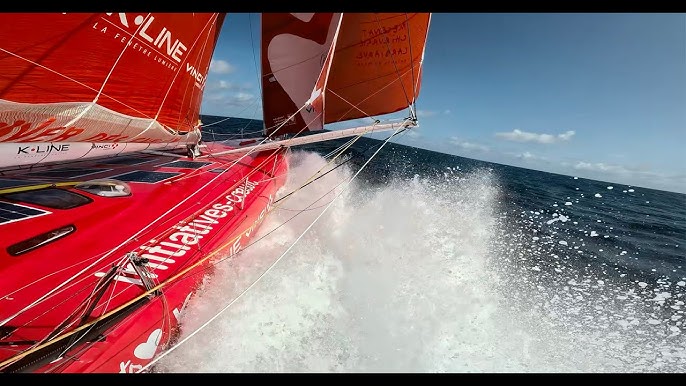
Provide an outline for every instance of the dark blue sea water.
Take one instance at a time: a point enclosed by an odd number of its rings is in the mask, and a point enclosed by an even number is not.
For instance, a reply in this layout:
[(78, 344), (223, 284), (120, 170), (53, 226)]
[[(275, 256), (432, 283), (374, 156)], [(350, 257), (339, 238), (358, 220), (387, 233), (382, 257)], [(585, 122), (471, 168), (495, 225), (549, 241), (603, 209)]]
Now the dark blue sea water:
[[(369, 371), (450, 372), (686, 372), (686, 328), (684, 324), (686, 293), (686, 195), (496, 164), (389, 143), (385, 146), (335, 204), (252, 292), (230, 309), (222, 321), (195, 337), (181, 355), (166, 360), (167, 371), (365, 372)], [(220, 291), (209, 293), (195, 304), (196, 310), (216, 310), (227, 303), (227, 293), (237, 294), (255, 280), (332, 199), (306, 207), (353, 175), (382, 142), (362, 137), (347, 152), (344, 165), (320, 180), (322, 187), (314, 187), (277, 210), (264, 233), (303, 208), (308, 218), (258, 249), (250, 250), (225, 270)], [(294, 148), (289, 187), (297, 187), (327, 162), (322, 158), (348, 139)], [(249, 138), (260, 132), (263, 122), (234, 118), (212, 125), (225, 118), (205, 116), (205, 140), (224, 140), (244, 132)], [(198, 326), (207, 314), (190, 311), (189, 326)]]

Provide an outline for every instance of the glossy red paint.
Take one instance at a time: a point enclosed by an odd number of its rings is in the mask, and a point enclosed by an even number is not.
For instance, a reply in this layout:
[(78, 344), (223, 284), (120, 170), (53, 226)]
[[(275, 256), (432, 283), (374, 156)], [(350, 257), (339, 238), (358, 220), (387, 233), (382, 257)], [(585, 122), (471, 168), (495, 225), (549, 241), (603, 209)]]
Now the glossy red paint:
[[(71, 209), (61, 210), (5, 199), (0, 188), (0, 201), (45, 210), (48, 214), (0, 224), (0, 321), (4, 321), (0, 336), (0, 369), (7, 371), (70, 372), (134, 372), (149, 363), (151, 359), (173, 340), (178, 332), (178, 316), (204, 276), (211, 273), (212, 261), (238, 252), (247, 245), (269, 210), (280, 187), (285, 183), (287, 164), (285, 150), (275, 150), (245, 157), (239, 160), (239, 156), (201, 158), (146, 156), (147, 162), (136, 165), (115, 165), (100, 161), (86, 161), (61, 167), (103, 170), (77, 179), (81, 181), (102, 178), (115, 178), (131, 171), (166, 172), (179, 174), (158, 183), (127, 182), (133, 194), (127, 197), (102, 197), (67, 186), (62, 187), (92, 199), (90, 203)], [(6, 251), (9, 246), (66, 225), (73, 225), (77, 229), (73, 233), (18, 256), (12, 256)], [(147, 287), (126, 256), (130, 251), (148, 260), (142, 265), (150, 279)], [(25, 171), (4, 172), (0, 179), (26, 180), (27, 184), (43, 183), (49, 180), (32, 177)], [(173, 161), (209, 162), (197, 169), (164, 166)], [(93, 324), (97, 320), (112, 313), (122, 316), (108, 326)], [(33, 347), (34, 351), (13, 365), (8, 361), (15, 355)], [(209, 143), (212, 154), (229, 148), (217, 143)], [(122, 266), (115, 275), (105, 280), (114, 265)], [(51, 348), (66, 344), (55, 355), (49, 356)], [(44, 345), (47, 340), (70, 334), (50, 345)], [(93, 335), (71, 341), (88, 330)], [(38, 360), (47, 354), (51, 361)]]

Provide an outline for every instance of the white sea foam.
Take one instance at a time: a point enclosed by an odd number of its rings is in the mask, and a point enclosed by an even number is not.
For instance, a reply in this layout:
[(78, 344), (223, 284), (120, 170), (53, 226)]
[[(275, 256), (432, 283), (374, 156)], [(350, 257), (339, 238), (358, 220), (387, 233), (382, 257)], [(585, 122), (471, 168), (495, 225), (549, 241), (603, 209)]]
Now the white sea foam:
[[(679, 296), (674, 289), (683, 289), (684, 281), (658, 291), (653, 283), (624, 281), (624, 275), (582, 271), (574, 267), (558, 245), (583, 246), (578, 239), (563, 240), (523, 227), (507, 213), (500, 213), (500, 193), (491, 174), (477, 172), (466, 175), (449, 174), (439, 181), (420, 177), (375, 188), (355, 183), (284, 258), (254, 288), (205, 329), (158, 363), (155, 371), (176, 372), (622, 372), (683, 371), (686, 362), (681, 321), (683, 310), (669, 309), (673, 318), (661, 318), (659, 309), (642, 310), (645, 300), (658, 297), (650, 306), (667, 308)], [(238, 258), (221, 263), (203, 293), (192, 300), (183, 315), (182, 338), (188, 335), (246, 288), (290, 245), (333, 197), (331, 193), (308, 210), (240, 254)], [(353, 174), (343, 166), (295, 194), (267, 218), (257, 237), (261, 237)], [(317, 154), (296, 152), (291, 158), (292, 172), (287, 191), (297, 187), (325, 162)], [(540, 213), (525, 221), (544, 221)]]

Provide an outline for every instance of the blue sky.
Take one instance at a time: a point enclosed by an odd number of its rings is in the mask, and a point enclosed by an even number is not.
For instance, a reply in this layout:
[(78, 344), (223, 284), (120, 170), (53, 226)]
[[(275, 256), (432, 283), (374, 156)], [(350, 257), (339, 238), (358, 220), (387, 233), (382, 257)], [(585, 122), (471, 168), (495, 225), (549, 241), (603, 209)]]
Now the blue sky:
[[(459, 14), (433, 13), (427, 44), (421, 93), (417, 103), (420, 127), (401, 136), (396, 142), (408, 145), (481, 160), (580, 177), (686, 193), (686, 14), (634, 13), (588, 13), (533, 14), (515, 13)], [(261, 119), (259, 79), (259, 16), (247, 14), (227, 14), (208, 78), (202, 108), (203, 114)], [(382, 132), (374, 138), (385, 138)]]

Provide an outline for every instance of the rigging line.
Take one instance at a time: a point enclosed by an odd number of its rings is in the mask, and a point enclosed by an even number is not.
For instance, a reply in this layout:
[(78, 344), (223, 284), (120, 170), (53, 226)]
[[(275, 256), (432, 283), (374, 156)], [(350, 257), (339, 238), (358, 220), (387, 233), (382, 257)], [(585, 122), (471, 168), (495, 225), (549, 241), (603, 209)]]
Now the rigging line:
[(334, 167), (325, 173), (314, 178), (313, 177), (318, 174), (326, 167), (333, 163), (335, 159), (339, 156), (360, 138), (367, 133), (363, 133), (355, 137), (355, 141), (351, 142), (326, 164), (316, 172), (303, 184), (299, 187), (295, 189), (291, 192), (280, 198), (273, 203), (275, 204), (274, 208), (279, 207), (275, 205), (290, 196), (296, 192), (327, 174), (346, 163), (346, 161)]
[[(63, 300), (59, 303), (54, 305), (49, 309), (38, 315), (35, 318), (24, 323), (22, 326), (26, 326), (55, 309), (77, 296), (82, 292), (88, 288), (85, 287), (79, 290), (78, 290), (70, 296)], [(63, 330), (67, 328), (75, 322), (74, 320), (68, 324), (64, 325), (56, 326), (55, 329), (48, 333), (45, 337), (38, 341), (30, 347), (24, 350), (25, 351), (34, 349), (38, 346), (51, 339), (50, 336), (58, 336), (55, 331)], [(83, 300), (79, 306), (82, 307), (91, 299), (93, 295), (98, 289), (97, 285), (103, 282), (98, 282), (93, 288), (90, 295)], [(66, 317), (64, 323), (65, 323), (75, 315), (79, 312), (79, 309), (75, 309), (72, 314)]]
[[(177, 274), (167, 279), (164, 283), (157, 286), (131, 301), (106, 313), (85, 325), (83, 325), (51, 342), (46, 343), (0, 363), (0, 368), (6, 365), (22, 358), (35, 350), (56, 342), (74, 334), (79, 331), (105, 317), (110, 315), (137, 300), (174, 280), (216, 253), (210, 255)], [(138, 236), (168, 213), (173, 210), (201, 190), (206, 188), (208, 184), (220, 177), (227, 169), (214, 178), (195, 192), (188, 196), (178, 204), (166, 212), (158, 219), (142, 229), (118, 246), (108, 252), (100, 259), (58, 286), (41, 297), (28, 306), (1, 322), (0, 325), (2, 325), (36, 304), (44, 300), (59, 289), (71, 281), (82, 272), (96, 264), (103, 259)], [(252, 152), (255, 149), (251, 149), (248, 153), (236, 160), (232, 166), (234, 166), (243, 158)], [(404, 130), (404, 124), (410, 121), (406, 120), (396, 131)], [(296, 114), (306, 106), (304, 105), (294, 114)], [(281, 126), (278, 130), (288, 121), (284, 121)], [(224, 247), (221, 247), (216, 251), (218, 252)]]
[[(288, 222), (303, 212), (304, 212), (304, 210), (297, 213), (288, 220), (282, 224), (281, 224), (263, 236), (249, 244), (243, 249), (246, 249), (251, 246), (255, 244), (262, 239), (275, 231), (286, 223)], [(333, 188), (328, 192), (324, 195), (319, 198), (309, 205), (308, 206), (308, 207), (314, 205), (314, 202), (315, 203), (323, 198), (329, 193), (334, 190), (339, 186), (340, 186), (340, 182), (338, 185)], [(171, 283), (173, 278), (171, 278), (166, 281), (159, 284), (156, 288), (161, 288)], [(390, 140), (393, 136), (400, 132), (404, 131), (406, 129), (401, 126), (396, 133), (395, 133), (388, 137), (386, 141)], [(232, 257), (233, 255), (226, 258), (221, 259), (211, 264), (212, 265), (216, 265), (220, 262)], [(190, 276), (192, 276), (196, 275), (207, 270), (209, 268), (204, 268), (199, 271), (192, 274)], [(280, 206), (281, 205), (276, 205), (272, 208), (279, 208)], [(370, 146), (364, 151), (366, 152), (372, 147)], [(101, 318), (103, 318), (108, 315), (109, 315), (109, 313), (106, 315), (102, 315)], [(232, 239), (232, 241), (226, 244), (226, 245), (230, 244), (234, 241)], [(409, 121), (410, 120), (406, 120), (405, 123)], [(71, 336), (72, 333), (67, 334)], [(224, 248), (222, 247), (221, 246), (220, 250)], [(125, 258), (122, 258), (122, 263), (124, 259)], [(381, 144), (382, 148), (384, 144)], [(177, 277), (181, 275), (178, 275), (174, 277)], [(155, 289), (151, 289), (152, 292)], [(361, 137), (361, 135), (357, 137)], [(60, 339), (57, 340), (61, 340), (61, 337)], [(190, 277), (188, 276), (186, 278)]]
[[(291, 192), (275, 201), (274, 204), (276, 204), (280, 201), (295, 193), (296, 191), (300, 190), (306, 186), (336, 169), (351, 161), (353, 157), (350, 157), (326, 172), (310, 181), (307, 182)], [(386, 139), (384, 141), (388, 141), (396, 135), (402, 133), (408, 129), (405, 127), (401, 126), (398, 132), (398, 129)], [(346, 148), (341, 150), (341, 152), (328, 163), (313, 175), (313, 176), (319, 173), (323, 168), (327, 166), (348, 148), (353, 144), (351, 142)], [(367, 147), (362, 153), (363, 154), (369, 151), (372, 147), (378, 145), (374, 144)], [(356, 141), (366, 133), (364, 133), (354, 138)], [(275, 209), (279, 206), (274, 206)]]
[(231, 117), (226, 117), (226, 118), (219, 121), (208, 124), (203, 124), (199, 126), (201, 127), (207, 127), (223, 122), (227, 120), (232, 119)]
[[(200, 125), (199, 127), (203, 128), (213, 126), (226, 121), (230, 119), (236, 119), (235, 115), (234, 117), (227, 117), (219, 121)], [(242, 110), (235, 114), (238, 115), (242, 113), (253, 105), (257, 105), (257, 99), (253, 99), (253, 102), (246, 106), (246, 107)], [(248, 121), (245, 126), (246, 127), (256, 119), (252, 118), (247, 119)], [(223, 135), (239, 135), (237, 134), (226, 134), (218, 133), (216, 134)], [(261, 133), (263, 131), (257, 131), (253, 132), (247, 134), (257, 133)], [(203, 131), (207, 133), (211, 133), (211, 131)], [(255, 106), (256, 111), (258, 106)]]
[[(253, 241), (241, 249), (244, 250), (251, 246), (255, 244), (275, 231), (279, 228), (299, 215), (301, 213), (297, 213), (289, 219), (284, 222), (261, 237)], [(318, 199), (311, 203), (309, 206), (313, 205), (317, 202), (323, 198), (329, 193), (336, 189), (342, 183), (340, 183), (331, 189), (323, 195)], [(235, 255), (231, 255), (212, 262), (211, 261), (210, 266), (213, 266), (225, 260), (232, 258)], [(203, 268), (179, 280), (181, 280), (188, 278), (206, 271), (209, 267)], [(277, 204), (272, 206), (272, 210), (274, 209), (281, 208), (280, 204)], [(333, 162), (335, 158), (321, 168), (320, 171)], [(304, 187), (302, 184), (301, 186), (295, 189), (292, 193)], [(161, 288), (170, 283), (163, 283), (160, 287)], [(366, 153), (371, 147), (370, 145), (364, 152)], [(228, 244), (232, 244), (234, 240), (231, 240)], [(282, 200), (286, 197), (282, 197), (277, 202)], [(333, 170), (330, 170), (326, 172), (327, 174)], [(363, 134), (362, 134), (357, 137), (359, 139)], [(319, 171), (313, 174), (316, 175)], [(390, 139), (393, 135), (388, 138)], [(342, 153), (345, 149), (340, 152)]]
[(250, 35), (252, 52), (253, 56), (253, 60), (255, 68), (257, 78), (258, 87), (260, 92), (260, 96), (262, 99), (263, 95), (262, 84), (262, 79), (260, 75), (259, 66), (258, 68), (256, 57), (254, 43), (255, 40), (253, 36), (253, 33), (251, 13), (248, 14), (248, 15)]
[[(397, 78), (391, 81), (387, 84), (368, 96), (359, 103), (360, 105), (376, 95), (377, 94), (389, 87), (394, 83), (400, 80), (400, 76), (401, 77), (407, 73), (407, 70), (406, 72), (402, 74)], [(361, 110), (354, 105), (350, 102), (346, 100), (342, 97), (333, 91), (327, 88), (327, 92), (330, 92), (342, 99), (344, 101), (351, 105), (353, 105), (353, 108), (350, 108), (343, 116), (347, 115), (349, 113), (355, 109), (360, 110), (363, 114), (367, 114)], [(371, 118), (372, 117), (368, 115), (368, 117), (370, 117)]]
[[(26, 58), (2, 48), (0, 48), (0, 51), (4, 52), (8, 54), (30, 63), (35, 66), (46, 70), (75, 83), (95, 92), (98, 92), (98, 90), (92, 87), (87, 85), (59, 72)], [(125, 103), (105, 93), (101, 94), (125, 106), (131, 110), (136, 112), (146, 118), (138, 118), (141, 119), (150, 119), (152, 118)], [(42, 104), (47, 105), (48, 103)]]
[[(388, 138), (377, 150), (360, 168), (347, 182), (343, 187), (343, 189), (324, 209), (282, 254), (251, 284), (214, 316), (205, 323), (195, 330), (185, 338), (175, 345), (150, 362), (137, 372), (141, 372), (149, 367), (177, 348), (212, 322), (250, 290), (267, 274), (271, 271), (274, 266), (280, 262), (283, 258), (327, 211), (332, 205), (342, 194), (345, 190), (374, 157), (375, 157), (388, 141)], [(396, 132), (400, 131), (401, 127)]]
[[(341, 182), (328, 191), (316, 200), (311, 203), (304, 209), (300, 211), (262, 236), (254, 240), (241, 249), (245, 250), (254, 245), (289, 222), (302, 213), (308, 208), (325, 197), (344, 182)], [(290, 210), (282, 207), (278, 202), (283, 200), (287, 197), (282, 197), (276, 201), (272, 207), (272, 210), (277, 209), (281, 209)], [(234, 254), (217, 260), (210, 263), (210, 266), (214, 266), (230, 258), (234, 257)], [(390, 135), (385, 141), (389, 140), (396, 135), (403, 132), (407, 129), (401, 126), (397, 132)], [(197, 271), (185, 277), (184, 279), (197, 275), (209, 269), (208, 267)], [(383, 146), (383, 140), (382, 143), (369, 146), (363, 151), (363, 154), (368, 152), (373, 146)], [(305, 186), (303, 185), (293, 190), (289, 195), (301, 189)], [(332, 160), (322, 167), (320, 171), (333, 162)], [(327, 174), (340, 165), (339, 165), (324, 173)], [(355, 140), (361, 138), (363, 134), (357, 136)], [(404, 123), (411, 122), (407, 118)], [(227, 245), (233, 243), (232, 239)], [(320, 172), (318, 170), (313, 176)], [(344, 148), (339, 155), (345, 150)], [(343, 163), (350, 161), (349, 159)], [(317, 208), (323, 207), (325, 204)], [(167, 284), (166, 282), (163, 286)]]
[[(213, 123), (200, 125), (199, 128), (203, 128), (215, 125), (216, 124), (223, 122), (230, 119), (234, 119), (235, 116), (237, 116), (241, 114), (247, 110), (249, 108), (254, 105), (255, 105), (255, 109), (256, 111), (258, 107), (257, 102), (259, 101), (255, 98), (252, 102), (247, 105), (240, 111), (236, 113), (234, 117), (228, 117), (219, 121)], [(250, 118), (249, 123), (254, 119)]]
[[(354, 141), (347, 141), (350, 143), (343, 149), (342, 149), (340, 153), (334, 157), (311, 176), (308, 180), (314, 176), (320, 173), (324, 168), (328, 166), (335, 161), (338, 156), (342, 154), (342, 152), (348, 149), (354, 143), (366, 133), (362, 133), (357, 136)], [(289, 196), (299, 190), (308, 185), (313, 181), (318, 179), (327, 174), (325, 172), (322, 176), (318, 177), (311, 181), (307, 182), (303, 185), (293, 191), (286, 196)], [(285, 197), (281, 197), (281, 198), (275, 201), (275, 204), (280, 201), (284, 199)], [(377, 124), (370, 126), (373, 128)]]
[[(24, 322), (20, 325), (12, 325), (18, 328), (30, 326), (34, 322), (40, 318), (43, 317), (74, 298), (75, 298), (83, 292), (88, 290), (88, 286), (78, 290), (70, 296), (58, 303), (47, 309), (33, 318)], [(34, 347), (42, 342), (45, 342), (51, 334), (54, 334), (54, 331), (59, 330), (61, 326), (56, 326), (54, 330), (46, 334), (41, 340), (37, 340), (32, 346), (27, 349)], [(65, 320), (71, 319), (79, 311), (77, 308), (72, 314), (67, 316)]]
[[(19, 311), (0, 322), (0, 326), (4, 325), (8, 322), (27, 310), (43, 301), (48, 297), (91, 268), (133, 240), (164, 217), (189, 200), (197, 193), (206, 188), (222, 175), (227, 170), (225, 170), (199, 188), (199, 189), (191, 193), (175, 205), (160, 216), (160, 217), (144, 227), (124, 241), (87, 267), (76, 273), (72, 277), (67, 279)], [(232, 166), (235, 166), (236, 163), (248, 154), (247, 154), (237, 160)]]
[[(96, 104), (106, 85), (110, 77), (129, 45), (126, 44), (113, 64), (105, 78), (101, 86), (93, 100), (84, 110), (75, 117), (68, 122), (65, 126), (66, 127), (70, 126), (74, 124), (79, 120)], [(145, 23), (141, 23), (134, 33), (134, 35), (137, 34), (144, 24)], [(151, 14), (149, 12), (146, 16), (144, 21), (148, 19)]]
[[(113, 267), (110, 277), (102, 277), (106, 280), (103, 284), (101, 296), (104, 295), (110, 285), (114, 284), (112, 287), (112, 294), (108, 297), (103, 309), (107, 309), (107, 308), (114, 297), (114, 287), (117, 283), (117, 281), (113, 280), (115, 276), (122, 268), (121, 263), (116, 269)], [(79, 342), (82, 339), (91, 331), (95, 328), (95, 323), (83, 333), (81, 337), (73, 336), (70, 343), (66, 345), (58, 357), (63, 357), (71, 348), (76, 346)], [(83, 312), (83, 315), (80, 321), (81, 325), (87, 321), (87, 317), (95, 311), (99, 298), (94, 299), (87, 299), (89, 302), (90, 312), (87, 307)], [(94, 292), (98, 288), (94, 288)], [(66, 326), (62, 331), (66, 330)]]
[[(37, 283), (42, 280), (47, 278), (53, 275), (59, 274), (60, 272), (68, 270), (75, 267), (80, 264), (77, 263), (63, 269), (54, 272), (44, 277), (26, 285), (21, 288), (17, 289), (3, 297), (11, 296)], [(83, 278), (65, 287), (61, 290), (56, 292), (48, 297), (48, 299), (65, 291), (77, 285), (81, 282), (88, 279), (88, 277), (83, 277)], [(60, 303), (56, 305), (44, 312), (44, 314), (55, 308), (61, 304), (65, 302), (78, 295), (82, 291), (87, 288), (83, 288), (75, 292), (69, 297), (65, 299)], [(92, 257), (84, 260), (92, 260), (97, 258), (101, 255), (97, 255)], [(34, 320), (28, 321), (30, 322)]]
[[(369, 97), (364, 99), (364, 100), (357, 105), (354, 104), (335, 92), (335, 91), (328, 89), (327, 88), (327, 92), (330, 92), (345, 102), (352, 106), (343, 116), (347, 115), (350, 112), (354, 109), (358, 110), (359, 111), (364, 115), (367, 117), (376, 121), (376, 119), (364, 111), (359, 108), (358, 105), (361, 104), (369, 98)], [(379, 90), (375, 93), (371, 95), (373, 95), (379, 92), (381, 90)]]
[(2, 298), (10, 297), (15, 294), (21, 291), (26, 289), (31, 286), (37, 284), (37, 283), (50, 277), (51, 276), (56, 275), (64, 271), (69, 270), (75, 267), (80, 264), (87, 262), (89, 260), (95, 259), (99, 257), (98, 255), (88, 258), (83, 261), (76, 263), (66, 267), (59, 270), (54, 271), (38, 279), (37, 279), (32, 282), (25, 285), (24, 286), (4, 295), (0, 296)]
[[(41, 302), (92, 267), (107, 257), (133, 240), (164, 217), (189, 200), (197, 193), (211, 185), (215, 180), (219, 178), (228, 170), (254, 151), (254, 149), (252, 149), (240, 157), (228, 168), (220, 173), (195, 191), (190, 194), (160, 216), (160, 217), (141, 229), (105, 254), (99, 259), (87, 267), (78, 272), (37, 299), (22, 309), (10, 316), (0, 322), (0, 326), (4, 325), (8, 322), (32, 307)], [(290, 119), (302, 110), (307, 105), (304, 105), (289, 118)], [(279, 130), (288, 122), (287, 118), (275, 131)], [(267, 136), (260, 144), (268, 140)]]
[[(265, 137), (258, 145), (260, 145), (271, 139), (271, 135), (272, 136), (282, 128), (294, 117), (303, 109), (307, 106), (304, 103), (296, 112), (291, 115), (280, 124), (278, 126), (270, 135)], [(254, 152), (256, 148), (252, 148), (246, 153), (242, 156), (237, 159), (234, 163), (227, 168), (227, 170), (239, 163), (245, 157)], [(208, 157), (206, 156), (201, 156), (197, 158)], [(223, 172), (219, 174), (220, 176)]]
[(338, 153), (342, 148), (347, 146), (350, 142), (352, 142), (356, 141), (356, 137), (353, 137), (345, 143), (335, 149), (322, 157), (326, 159), (327, 159), (332, 156), (336, 153)]
[[(179, 66), (164, 95), (153, 120), (147, 128), (135, 135), (132, 139), (141, 135), (153, 126), (156, 122), (171, 91), (175, 84), (176, 80), (181, 73), (181, 66), (188, 61), (189, 55), (183, 57), (183, 59), (179, 64)], [(191, 45), (187, 50), (188, 52), (192, 52), (202, 35), (204, 35), (209, 26), (214, 25), (214, 24), (218, 16), (215, 12), (213, 16), (209, 18), (200, 32), (196, 35), (195, 39)], [(207, 32), (204, 43), (200, 49), (200, 53), (198, 56), (202, 58), (202, 55), (207, 47), (210, 36)], [(179, 108), (179, 114), (177, 118), (177, 125), (181, 119), (182, 110)], [(188, 87), (184, 92), (183, 99), (185, 99), (188, 92)], [(195, 92), (195, 87), (192, 87), (191, 92)]]
[[(97, 94), (92, 103), (96, 103), (98, 100), (116, 66), (129, 46), (129, 44), (126, 44), (115, 61), (106, 77), (105, 78)], [(134, 36), (138, 34), (141, 29), (145, 24), (144, 22), (148, 20), (152, 13), (148, 13), (145, 17), (143, 21), (137, 28), (133, 35)]]
[[(286, 119), (269, 135), (260, 141), (257, 145), (251, 146), (249, 151), (239, 158), (225, 170), (218, 174), (221, 175), (233, 167), (240, 162), (243, 158), (257, 150), (259, 146), (270, 140), (272, 136), (278, 132), (287, 123), (294, 117), (304, 108), (308, 105), (305, 103), (294, 113), (290, 117)], [(321, 115), (321, 113), (319, 113), (299, 131), (293, 135), (294, 137), (303, 132), (308, 128), (311, 123)], [(215, 158), (218, 156), (211, 153), (210, 154), (197, 157), (200, 158)], [(284, 147), (288, 147), (288, 144), (283, 144), (279, 149)]]
[[(181, 275), (178, 275), (158, 285), (156, 288), (161, 288), (166, 285), (172, 282), (173, 280), (174, 279), (178, 277), (179, 276)], [(103, 314), (101, 317), (96, 320), (96, 321), (105, 317), (106, 316), (110, 314), (111, 313), (106, 313), (108, 314)], [(122, 258), (121, 262), (119, 263), (120, 265), (124, 263), (125, 258)], [(38, 349), (38, 347), (34, 347), (32, 351), (36, 351), (34, 350)], [(68, 335), (72, 335), (74, 333), (68, 333), (70, 334), (66, 334)], [(60, 340), (63, 338), (60, 338), (56, 340)], [(253, 244), (255, 243), (251, 243), (251, 245)], [(83, 328), (79, 328), (79, 330), (81, 329)], [(23, 354), (26, 355), (26, 354), (27, 353)], [(279, 206), (274, 206), (277, 207)], [(90, 331), (90, 328), (89, 329)]]
[[(244, 183), (244, 180), (246, 180), (254, 174), (258, 172), (265, 165), (271, 161), (271, 156), (267, 156), (260, 164), (258, 164), (255, 168), (245, 175), (238, 178), (229, 188), (225, 189), (226, 192), (229, 192), (236, 187)], [(153, 228), (148, 232), (152, 232), (153, 230), (163, 226), (167, 223), (172, 221), (174, 219), (170, 218), (163, 221), (162, 222), (160, 217), (155, 221), (161, 221)], [(195, 211), (188, 215), (185, 219), (186, 220), (198, 215), (202, 210), (202, 209)], [(191, 178), (191, 176), (188, 176), (175, 180), (176, 181), (187, 178)], [(184, 211), (189, 212), (193, 210), (193, 208), (189, 208)], [(225, 173), (229, 171), (229, 169), (225, 169), (221, 174)], [(205, 173), (209, 172), (209, 170), (204, 170), (201, 172)], [(207, 192), (203, 197), (205, 197), (211, 193)], [(279, 149), (274, 149), (275, 154)], [(198, 191), (203, 189), (201, 187)], [(193, 175), (197, 176), (198, 174)]]
[[(53, 40), (53, 42), (47, 50), (42, 50), (41, 55), (34, 59), (38, 62), (42, 62), (46, 58), (52, 55), (65, 45), (70, 38), (76, 34), (79, 30), (92, 22), (91, 16), (86, 19), (82, 22), (74, 26), (71, 30), (56, 36), (52, 34), (42, 36), (41, 40), (34, 42), (33, 47), (22, 47), (18, 48), (18, 53), (34, 47), (39, 47)], [(3, 94), (20, 82), (26, 77), (28, 73), (32, 72), (34, 68), (23, 68), (16, 76), (13, 80), (3, 85), (2, 89), (0, 89), (0, 94)], [(41, 86), (31, 86), (38, 89)]]
[[(196, 177), (204, 173), (210, 173), (212, 169), (198, 169), (193, 172), (189, 173), (186, 175), (170, 181), (168, 183), (172, 183), (184, 180), (190, 178)], [(250, 172), (245, 176), (239, 179), (241, 182), (244, 178), (246, 179), (257, 172), (260, 168), (268, 162), (268, 158), (264, 160)], [(205, 155), (208, 159), (217, 160), (219, 156), (210, 153)], [(230, 165), (223, 171), (219, 174), (221, 175), (230, 170), (235, 166), (237, 162), (231, 165)], [(243, 158), (242, 156), (239, 160)], [(234, 186), (236, 186), (237, 182)]]
[[(245, 132), (240, 134), (236, 133), (224, 133), (209, 131), (204, 131), (202, 132), (206, 133), (219, 136), (232, 136), (236, 137), (237, 140), (240, 135), (249, 135), (261, 133), (264, 131), (260, 130), (259, 131)], [(253, 120), (254, 119), (249, 120), (252, 122)], [(246, 125), (244, 128), (248, 127)], [(233, 138), (228, 138), (231, 139)]]
[[(252, 113), (251, 117), (254, 117), (257, 112), (261, 107), (260, 105), (256, 104)], [(262, 123), (262, 130), (258, 132), (249, 132), (246, 134), (254, 134), (261, 133), (262, 137), (264, 134), (264, 123)], [(245, 135), (244, 130), (248, 127), (248, 123), (241, 131), (241, 138), (244, 138)], [(257, 119), (253, 118), (248, 122), (251, 123), (254, 121), (257, 121)]]

